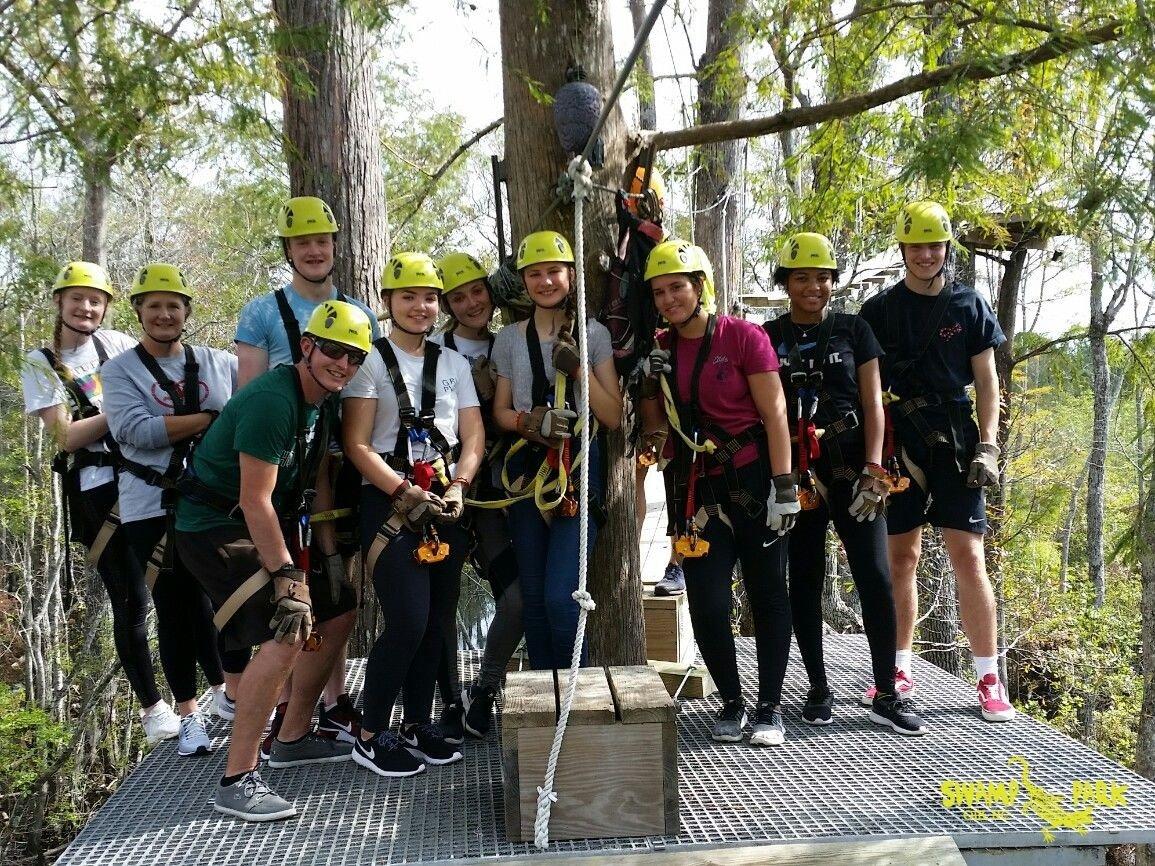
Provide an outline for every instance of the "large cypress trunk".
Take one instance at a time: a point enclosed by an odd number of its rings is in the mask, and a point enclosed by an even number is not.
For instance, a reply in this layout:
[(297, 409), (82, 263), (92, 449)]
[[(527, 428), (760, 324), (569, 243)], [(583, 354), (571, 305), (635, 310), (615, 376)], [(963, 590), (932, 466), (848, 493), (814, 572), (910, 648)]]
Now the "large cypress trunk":
[[(567, 66), (581, 64), (589, 81), (607, 96), (615, 77), (612, 36), (606, 4), (600, 0), (556, 0), (548, 5), (504, 0), (500, 3), (505, 129), (505, 163), (509, 190), (511, 227), (514, 243), (533, 230), (553, 229), (574, 240), (573, 204), (565, 204), (544, 216), (555, 196), (554, 184), (569, 162), (554, 133), (552, 107), (534, 96), (534, 89), (552, 95), (564, 83)], [(607, 436), (607, 492), (608, 520), (602, 531), (589, 576), (589, 590), (598, 604), (589, 621), (591, 660), (596, 664), (636, 664), (645, 662), (644, 633), (640, 597), (640, 567), (634, 503), (634, 472), (632, 462), (624, 457), (624, 440), (620, 433)], [(589, 314), (600, 309), (604, 288), (598, 255), (613, 246), (617, 234), (610, 200), (599, 193), (586, 202), (584, 223), (585, 261)], [(595, 173), (595, 181), (608, 186), (619, 186), (624, 169), (625, 128), (619, 110), (613, 110), (603, 131), (607, 164)]]

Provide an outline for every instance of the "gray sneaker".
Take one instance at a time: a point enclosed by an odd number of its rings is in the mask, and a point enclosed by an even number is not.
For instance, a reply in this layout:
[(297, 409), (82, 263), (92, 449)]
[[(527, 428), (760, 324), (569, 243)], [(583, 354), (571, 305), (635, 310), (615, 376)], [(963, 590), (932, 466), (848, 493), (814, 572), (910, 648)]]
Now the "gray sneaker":
[(755, 712), (750, 740), (750, 744), (756, 746), (768, 746), (781, 745), (785, 742), (786, 731), (782, 715), (779, 710), (766, 703), (760, 703)]
[(270, 789), (257, 771), (252, 770), (230, 786), (217, 786), (213, 807), (216, 811), (251, 822), (271, 821), (295, 816), (297, 812), (294, 805), (283, 799)]
[(185, 756), (207, 755), (212, 751), (211, 742), (206, 731), (204, 717), (198, 712), (194, 712), (181, 719), (178, 741), (178, 755)]
[(684, 569), (676, 563), (669, 563), (666, 568), (663, 577), (655, 587), (654, 592), (655, 596), (679, 596), (685, 593), (686, 589)]
[(317, 763), (340, 762), (350, 760), (353, 744), (322, 738), (311, 732), (299, 740), (291, 743), (284, 743), (279, 739), (273, 739), (268, 766), (272, 768), (288, 768)]
[(743, 728), (748, 720), (743, 701), (739, 699), (725, 703), (719, 713), (711, 735), (713, 740), (721, 742), (740, 742), (743, 737)]

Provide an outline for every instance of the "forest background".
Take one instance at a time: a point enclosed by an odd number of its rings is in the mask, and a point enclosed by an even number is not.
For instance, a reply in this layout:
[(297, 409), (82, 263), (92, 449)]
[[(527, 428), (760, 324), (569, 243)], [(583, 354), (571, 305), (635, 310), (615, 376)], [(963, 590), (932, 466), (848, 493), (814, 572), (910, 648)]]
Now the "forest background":
[[(960, 0), (834, 3), (804, 0), (668, 2), (604, 132), (606, 163), (594, 180), (613, 190), (648, 146), (668, 184), (666, 228), (703, 246), (715, 262), (724, 304), (782, 305), (768, 279), (781, 238), (796, 230), (821, 230), (833, 239), (845, 269), (838, 304), (850, 310), (894, 278), (893, 216), (903, 201), (931, 196), (948, 205), (961, 232), (955, 263), (991, 300), (1010, 341), (998, 357), (1004, 474), (993, 496), (989, 562), (997, 588), (1008, 679), (1017, 706), (1155, 779), (1155, 344), (1151, 335), (1155, 246), (1155, 154), (1152, 26), (1142, 3)], [(319, 194), (334, 205), (340, 223), (338, 285), (373, 302), (380, 268), (390, 251), (470, 249), (492, 266), (499, 259), (493, 159), (506, 185), (505, 243), (541, 225), (573, 235), (573, 207), (554, 187), (568, 157), (554, 136), (551, 101), (575, 63), (605, 95), (651, 5), (641, 0), (441, 0), (416, 4), (362, 0), (39, 0), (0, 0), (0, 683), (0, 860), (48, 863), (144, 753), (131, 696), (112, 651), (103, 587), (64, 547), (50, 461), (52, 445), (23, 414), (18, 377), (20, 358), (51, 335), (50, 285), (61, 264), (76, 257), (106, 263), (119, 287), (147, 260), (178, 263), (198, 292), (188, 340), (228, 348), (240, 306), (286, 278), (272, 224), (276, 205), (290, 194)], [(631, 460), (622, 458), (611, 476), (610, 522), (591, 579), (600, 614), (590, 622), (595, 660), (643, 661)], [(967, 673), (948, 565), (933, 542), (925, 560), (918, 650), (950, 671)], [(832, 627), (857, 628), (855, 599), (832, 545), (825, 607)], [(591, 273), (615, 236), (609, 195), (597, 195), (584, 225)], [(110, 325), (133, 333), (135, 321), (122, 300)], [(363, 613), (360, 645), (377, 629), (372, 604)]]

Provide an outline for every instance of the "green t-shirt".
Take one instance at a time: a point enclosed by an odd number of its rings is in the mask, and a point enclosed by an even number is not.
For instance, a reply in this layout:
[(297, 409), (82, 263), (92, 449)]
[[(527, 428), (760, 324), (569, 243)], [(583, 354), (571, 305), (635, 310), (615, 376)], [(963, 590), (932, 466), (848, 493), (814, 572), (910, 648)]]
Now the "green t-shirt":
[[(240, 476), (239, 455), (243, 453), (279, 467), (273, 498), (273, 505), (283, 517), (293, 518), (284, 510), (296, 508), (297, 475), (302, 463), (315, 466), (310, 454), (298, 460), (298, 442), (304, 442), (306, 452), (312, 452), (318, 430), (319, 408), (305, 402), (295, 367), (286, 365), (277, 367), (256, 378), (233, 395), (196, 449), (191, 469), (197, 480), (232, 501), (239, 500)], [(243, 521), (228, 517), (222, 511), (197, 501), (192, 495), (182, 495), (176, 509), (176, 528), (181, 531), (198, 531), (225, 526), (243, 525)]]

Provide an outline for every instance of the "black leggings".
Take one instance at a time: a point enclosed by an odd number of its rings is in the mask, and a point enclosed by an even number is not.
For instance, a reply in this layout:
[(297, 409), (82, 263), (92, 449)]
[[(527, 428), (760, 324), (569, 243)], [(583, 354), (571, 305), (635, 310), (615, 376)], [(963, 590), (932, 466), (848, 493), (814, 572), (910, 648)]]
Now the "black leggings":
[[(704, 497), (707, 481), (715, 501), (720, 501), (732, 527), (712, 515), (701, 529), (701, 537), (711, 544), (707, 556), (684, 559), (683, 564), (695, 641), (724, 701), (733, 701), (742, 698), (731, 621), (733, 575), (736, 562), (741, 562), (743, 581), (754, 624), (758, 665), (759, 701), (778, 706), (789, 656), (790, 634), (790, 609), (786, 578), (786, 543), (765, 526), (766, 517), (764, 505), (753, 517), (729, 500), (724, 475), (698, 480), (698, 502), (711, 501)], [(757, 503), (765, 503), (767, 483), (757, 462), (737, 470), (739, 486), (748, 491)]]
[[(175, 700), (179, 703), (197, 697), (197, 666), (198, 662), (209, 684), (215, 687), (223, 682), (223, 674), (211, 604), (197, 581), (182, 566), (174, 550), (172, 570), (161, 573), (153, 589), (152, 601), (157, 613), (157, 636), (161, 664)], [(150, 556), (166, 529), (166, 520), (163, 516), (122, 524), (120, 529), (138, 565), (143, 586), (143, 572)], [(175, 538), (167, 542), (175, 546)]]
[[(104, 583), (111, 604), (114, 645), (126, 678), (142, 707), (149, 707), (160, 701), (148, 637), (147, 617), (149, 606), (149, 594), (144, 582), (143, 570), (127, 544), (123, 530), (119, 528), (112, 536), (95, 568)], [(92, 489), (67, 495), (71, 538), (90, 547), (118, 497), (117, 482), (111, 482)]]
[[(403, 719), (410, 723), (430, 722), (438, 667), (444, 657), (457, 660), (456, 612), (460, 587), (460, 575), (467, 551), (467, 536), (459, 527), (447, 524), (438, 526), (439, 537), (450, 546), (450, 556), (435, 565), (418, 565), (413, 555), (421, 539), (408, 529), (402, 529), (378, 558), (372, 576), (382, 613), (383, 628), (368, 657), (363, 695), (364, 729), (374, 732), (387, 731), (397, 695), (403, 691)], [(367, 552), (379, 528), (391, 513), (391, 498), (371, 484), (363, 486), (361, 512), (361, 538), (363, 554)]]
[(823, 653), (822, 618), (822, 597), (825, 575), (825, 542), (828, 523), (832, 521), (846, 552), (852, 576), (860, 599), (876, 687), (882, 692), (893, 693), (896, 634), (895, 608), (887, 556), (886, 519), (858, 522), (848, 512), (853, 497), (851, 482), (839, 480), (826, 485), (829, 502), (821, 498), (819, 508), (801, 512), (789, 538), (790, 601), (795, 635), (811, 687), (827, 687)]

